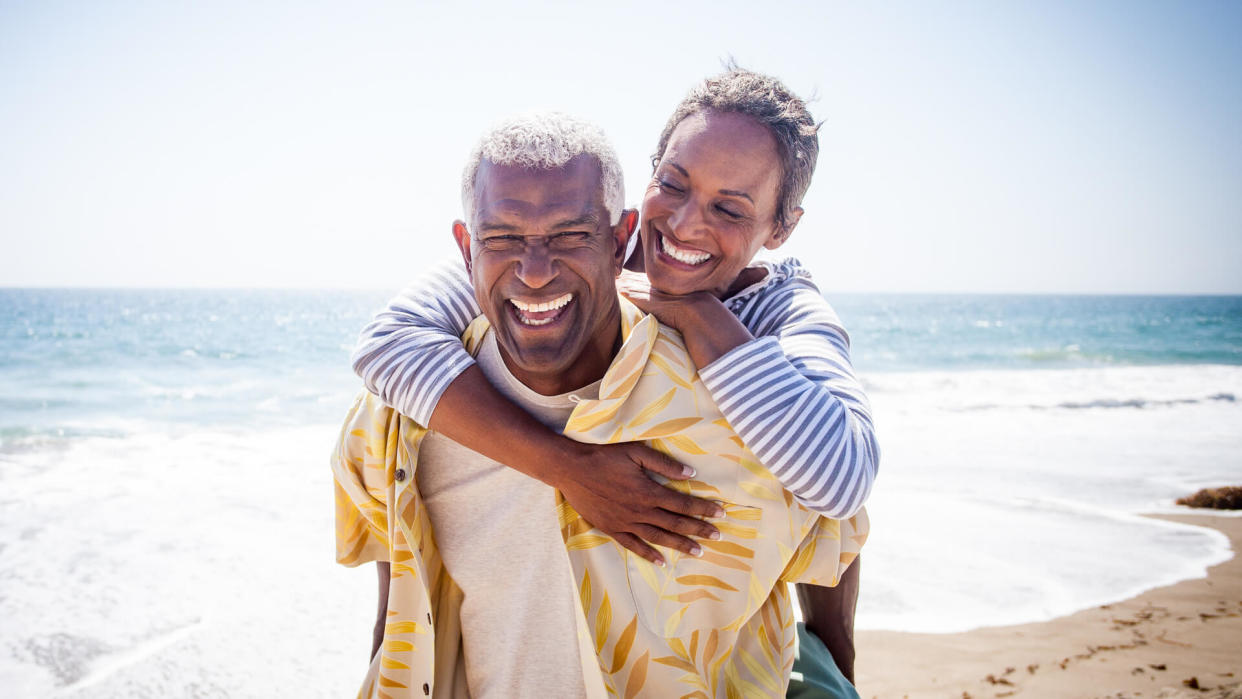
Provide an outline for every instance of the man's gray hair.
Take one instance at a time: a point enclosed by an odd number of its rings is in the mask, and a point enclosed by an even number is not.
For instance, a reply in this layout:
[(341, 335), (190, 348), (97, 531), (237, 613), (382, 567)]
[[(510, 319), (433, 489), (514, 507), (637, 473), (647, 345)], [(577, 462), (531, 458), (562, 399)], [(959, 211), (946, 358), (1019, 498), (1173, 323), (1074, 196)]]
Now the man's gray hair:
[(475, 181), (483, 158), (496, 165), (515, 166), (537, 169), (552, 169), (562, 167), (577, 155), (588, 154), (597, 160), (601, 169), (601, 185), (604, 204), (614, 227), (619, 221), (625, 204), (623, 173), (617, 156), (602, 129), (592, 123), (562, 113), (550, 112), (511, 117), (493, 126), (483, 137), (473, 151), (463, 173), (462, 184), (462, 201), (466, 221), (472, 232), (475, 225)]

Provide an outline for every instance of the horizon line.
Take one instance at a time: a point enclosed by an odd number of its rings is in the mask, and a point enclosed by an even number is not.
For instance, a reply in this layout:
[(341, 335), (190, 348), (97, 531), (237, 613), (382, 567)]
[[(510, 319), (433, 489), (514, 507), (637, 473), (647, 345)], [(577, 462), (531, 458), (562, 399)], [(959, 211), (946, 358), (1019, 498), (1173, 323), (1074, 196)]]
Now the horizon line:
[[(314, 286), (291, 285), (287, 286), (231, 285), (205, 286), (153, 285), (13, 285), (0, 283), (0, 291), (240, 291), (295, 291), (304, 292), (317, 291), (340, 292), (384, 292), (392, 295), (398, 293), (405, 286), (348, 286), (344, 285)], [(958, 290), (914, 291), (844, 290), (820, 289), (824, 296), (859, 295), (918, 296), (1048, 296), (1149, 297), (1242, 297), (1242, 292), (1178, 291), (1008, 291), (964, 291)]]

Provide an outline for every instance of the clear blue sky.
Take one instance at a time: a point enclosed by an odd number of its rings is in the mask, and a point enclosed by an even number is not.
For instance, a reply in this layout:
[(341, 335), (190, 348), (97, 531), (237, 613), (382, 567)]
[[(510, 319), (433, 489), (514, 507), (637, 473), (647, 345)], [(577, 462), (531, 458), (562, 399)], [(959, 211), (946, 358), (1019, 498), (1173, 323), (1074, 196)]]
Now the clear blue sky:
[(458, 176), (470, 145), (487, 124), (511, 112), (555, 108), (593, 118), (610, 133), (627, 169), (628, 199), (636, 204), (649, 174), (648, 158), (664, 120), (686, 90), (730, 55), (747, 67), (777, 75), (803, 95), (817, 94), (812, 111), (823, 121), (821, 158), (802, 222), (786, 250), (803, 258), (828, 291), (1242, 293), (1242, 2), (1043, 2), (807, 3), (726, 1), (705, 3), (548, 3), (514, 13), (510, 3), (0, 2), (0, 285), (147, 286), (340, 286), (396, 288), (436, 258), (453, 254), (449, 224), (459, 215)]

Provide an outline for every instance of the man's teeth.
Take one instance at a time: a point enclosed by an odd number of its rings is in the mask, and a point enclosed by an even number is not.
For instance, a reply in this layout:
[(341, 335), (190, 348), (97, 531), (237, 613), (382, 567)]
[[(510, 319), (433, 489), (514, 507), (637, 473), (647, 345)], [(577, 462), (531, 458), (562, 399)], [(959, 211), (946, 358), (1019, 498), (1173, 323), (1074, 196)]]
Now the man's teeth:
[(566, 305), (574, 298), (572, 292), (547, 302), (530, 304), (516, 299), (510, 299), (513, 304), (520, 310), (524, 312), (544, 312), (558, 309)]
[(552, 322), (560, 314), (555, 314), (542, 318), (533, 318), (526, 315), (536, 313), (546, 313), (559, 310), (567, 305), (573, 298), (573, 293), (567, 293), (560, 297), (546, 302), (538, 303), (527, 303), (514, 298), (509, 300), (519, 311), (518, 316), (522, 323), (533, 326), (545, 325)]
[(696, 265), (706, 261), (712, 256), (708, 252), (694, 252), (690, 250), (679, 248), (672, 243), (666, 236), (661, 235), (660, 239), (663, 252), (674, 259), (685, 264)]

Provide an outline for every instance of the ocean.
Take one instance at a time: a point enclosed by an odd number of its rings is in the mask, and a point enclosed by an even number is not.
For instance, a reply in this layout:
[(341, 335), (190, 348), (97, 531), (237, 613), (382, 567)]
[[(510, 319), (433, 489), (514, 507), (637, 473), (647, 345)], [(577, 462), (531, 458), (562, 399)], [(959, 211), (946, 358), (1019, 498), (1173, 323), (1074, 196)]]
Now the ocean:
[[(390, 295), (384, 291), (0, 289), (0, 684), (6, 696), (343, 696), (355, 691), (366, 666), (375, 601), (374, 573), (333, 563), (331, 479), (327, 459), (345, 411), (360, 385), (348, 366), (356, 333)], [(873, 534), (865, 549), (858, 628), (944, 632), (1051, 618), (1193, 576), (1231, 555), (1226, 539), (1212, 530), (1142, 518), (1141, 513), (1177, 511), (1174, 499), (1206, 486), (1242, 483), (1242, 297), (827, 295), (851, 332), (855, 365), (873, 402), (882, 451), (881, 473), (869, 504)]]

